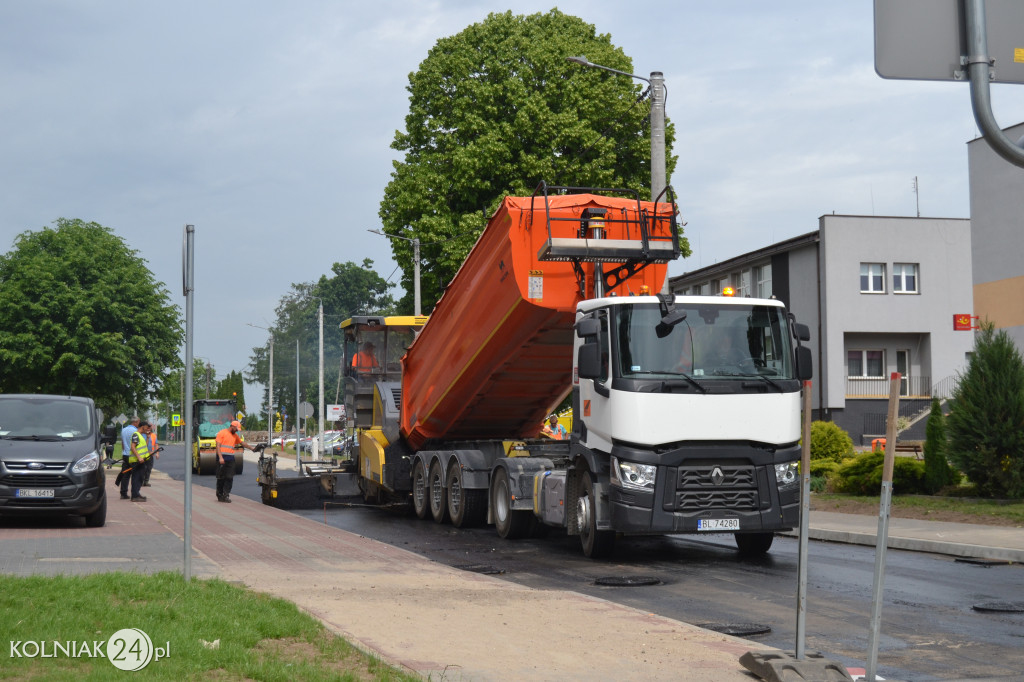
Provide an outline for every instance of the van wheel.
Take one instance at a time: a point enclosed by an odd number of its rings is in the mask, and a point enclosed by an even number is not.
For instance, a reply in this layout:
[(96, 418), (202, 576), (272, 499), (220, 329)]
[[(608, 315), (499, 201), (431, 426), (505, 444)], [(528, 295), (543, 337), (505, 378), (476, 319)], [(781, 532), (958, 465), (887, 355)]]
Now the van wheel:
[(734, 539), (740, 554), (746, 556), (753, 556), (762, 555), (768, 552), (773, 543), (774, 534), (769, 532), (761, 533), (738, 533), (734, 534)]
[(97, 510), (90, 514), (85, 515), (85, 526), (95, 528), (105, 526), (107, 503), (107, 495), (104, 493), (100, 506)]

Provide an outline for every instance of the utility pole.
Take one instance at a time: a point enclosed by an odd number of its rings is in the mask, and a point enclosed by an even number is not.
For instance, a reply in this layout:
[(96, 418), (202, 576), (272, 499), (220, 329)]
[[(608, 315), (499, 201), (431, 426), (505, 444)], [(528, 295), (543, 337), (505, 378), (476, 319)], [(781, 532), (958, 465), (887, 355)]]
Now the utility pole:
[(319, 458), (322, 458), (324, 442), (325, 424), (324, 375), (324, 335), (323, 326), (324, 318), (323, 303), (321, 298), (319, 308), (319, 412), (319, 441), (318, 452)]
[(206, 392), (205, 396), (208, 400), (210, 396), (210, 384), (211, 378), (210, 376), (212, 367), (208, 360), (206, 367)]

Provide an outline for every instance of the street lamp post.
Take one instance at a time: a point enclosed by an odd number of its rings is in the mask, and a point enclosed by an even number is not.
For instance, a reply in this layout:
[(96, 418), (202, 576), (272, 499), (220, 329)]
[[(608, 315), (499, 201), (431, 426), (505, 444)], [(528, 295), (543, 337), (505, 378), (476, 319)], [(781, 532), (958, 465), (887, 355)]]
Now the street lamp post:
[(399, 239), (412, 242), (413, 248), (414, 274), (414, 313), (417, 317), (421, 315), (420, 273), (420, 240), (417, 238), (410, 238), (386, 233), (380, 230), (367, 230), (369, 232), (390, 238)]
[[(566, 57), (568, 61), (592, 68), (601, 69), (647, 82), (651, 87), (651, 112), (650, 116), (651, 138), (650, 142), (651, 162), (651, 201), (658, 201), (666, 186), (665, 108), (667, 97), (667, 88), (664, 83), (663, 73), (659, 71), (651, 72), (648, 78), (591, 62), (584, 56)], [(669, 293), (667, 272), (661, 293)]]

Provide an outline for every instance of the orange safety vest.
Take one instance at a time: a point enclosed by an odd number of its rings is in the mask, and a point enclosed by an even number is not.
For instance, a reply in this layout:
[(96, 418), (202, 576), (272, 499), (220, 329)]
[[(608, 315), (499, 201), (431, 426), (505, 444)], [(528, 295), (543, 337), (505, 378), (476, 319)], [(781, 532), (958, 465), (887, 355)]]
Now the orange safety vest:
[(353, 358), (352, 367), (359, 371), (366, 372), (370, 371), (374, 368), (379, 368), (379, 364), (374, 354), (369, 352), (359, 351)]
[(220, 430), (216, 436), (217, 454), (225, 458), (229, 457), (233, 460), (235, 453), (235, 447), (244, 441), (237, 433), (232, 433), (230, 427)]

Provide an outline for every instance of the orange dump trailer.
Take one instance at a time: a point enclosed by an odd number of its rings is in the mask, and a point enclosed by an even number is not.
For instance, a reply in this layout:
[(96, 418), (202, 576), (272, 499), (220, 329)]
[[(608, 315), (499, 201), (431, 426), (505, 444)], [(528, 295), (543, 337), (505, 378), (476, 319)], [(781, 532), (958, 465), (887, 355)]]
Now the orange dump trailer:
[(669, 261), (678, 254), (671, 223), (674, 205), (592, 194), (542, 195), (530, 197), (505, 197), (403, 360), (401, 435), (414, 450), (440, 440), (509, 439), (536, 437), (546, 415), (564, 399), (572, 385), (573, 323), (577, 304), (591, 293), (596, 275), (604, 295), (625, 296), (657, 293), (662, 287)]

